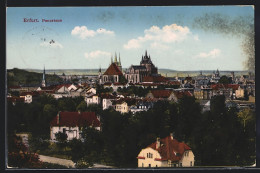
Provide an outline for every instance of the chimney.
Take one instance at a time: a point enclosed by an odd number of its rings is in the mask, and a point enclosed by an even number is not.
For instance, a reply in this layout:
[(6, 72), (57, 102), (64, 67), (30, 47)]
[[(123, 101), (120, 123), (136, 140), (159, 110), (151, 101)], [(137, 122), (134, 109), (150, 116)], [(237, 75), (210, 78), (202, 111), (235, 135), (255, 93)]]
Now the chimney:
[(60, 116), (60, 112), (59, 110), (57, 117), (57, 124), (59, 125)]
[(160, 139), (161, 138), (157, 137), (156, 144), (156, 148), (157, 150), (160, 146)]
[(174, 136), (173, 133), (170, 133), (170, 137), (172, 141), (174, 139), (173, 136)]

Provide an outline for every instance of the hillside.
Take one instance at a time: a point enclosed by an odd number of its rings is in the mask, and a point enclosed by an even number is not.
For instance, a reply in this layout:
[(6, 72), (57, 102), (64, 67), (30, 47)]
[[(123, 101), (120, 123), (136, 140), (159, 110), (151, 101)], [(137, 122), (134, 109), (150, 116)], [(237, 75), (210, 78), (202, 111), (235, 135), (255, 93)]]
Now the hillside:
[[(28, 72), (28, 71), (16, 68), (12, 69), (8, 69), (7, 72), (7, 85), (10, 86), (24, 85), (29, 86), (40, 86), (42, 78), (42, 73), (30, 72)], [(62, 82), (62, 79), (55, 75), (52, 75), (46, 74), (46, 79), (47, 83), (57, 83)]]

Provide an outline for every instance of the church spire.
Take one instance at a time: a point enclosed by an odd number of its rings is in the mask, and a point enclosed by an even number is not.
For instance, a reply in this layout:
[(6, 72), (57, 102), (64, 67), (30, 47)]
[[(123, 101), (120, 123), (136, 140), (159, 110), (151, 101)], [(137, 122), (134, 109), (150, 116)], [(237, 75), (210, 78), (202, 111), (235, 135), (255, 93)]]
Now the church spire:
[(120, 54), (119, 52), (119, 65), (121, 65), (121, 61)]
[(45, 66), (44, 64), (43, 76), (41, 85), (42, 87), (46, 87), (45, 74)]
[(113, 57), (111, 52), (111, 65), (113, 62)]
[(42, 80), (45, 80), (45, 65), (44, 65), (43, 78)]
[(114, 62), (117, 63), (117, 55), (115, 51), (115, 57)]
[(147, 57), (147, 49), (145, 52), (145, 57)]

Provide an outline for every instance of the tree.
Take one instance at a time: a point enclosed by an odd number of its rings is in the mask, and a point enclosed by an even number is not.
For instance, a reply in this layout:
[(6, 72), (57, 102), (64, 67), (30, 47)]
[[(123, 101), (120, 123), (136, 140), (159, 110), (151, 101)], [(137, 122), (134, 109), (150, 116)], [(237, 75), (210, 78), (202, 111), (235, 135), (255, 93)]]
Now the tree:
[(87, 105), (85, 101), (81, 101), (81, 103), (77, 106), (76, 110), (78, 111), (82, 111), (83, 112), (87, 110)]
[(238, 116), (241, 120), (245, 131), (246, 123), (246, 122), (252, 120), (253, 118), (253, 113), (251, 109), (247, 108), (242, 111), (238, 113)]
[(228, 77), (224, 75), (222, 76), (221, 76), (219, 81), (217, 82), (223, 84), (228, 84), (232, 83), (232, 78), (228, 78)]

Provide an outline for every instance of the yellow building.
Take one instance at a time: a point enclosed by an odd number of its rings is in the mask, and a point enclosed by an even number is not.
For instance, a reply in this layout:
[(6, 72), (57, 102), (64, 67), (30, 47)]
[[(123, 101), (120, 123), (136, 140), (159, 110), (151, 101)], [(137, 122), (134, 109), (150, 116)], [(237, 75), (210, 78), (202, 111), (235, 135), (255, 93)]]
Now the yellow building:
[(194, 155), (190, 147), (184, 143), (183, 142), (179, 142), (175, 139), (173, 138), (173, 134), (162, 139), (158, 138), (157, 137), (157, 141), (153, 143), (146, 148), (141, 150), (137, 158), (138, 160), (138, 167), (190, 167), (194, 166)]

